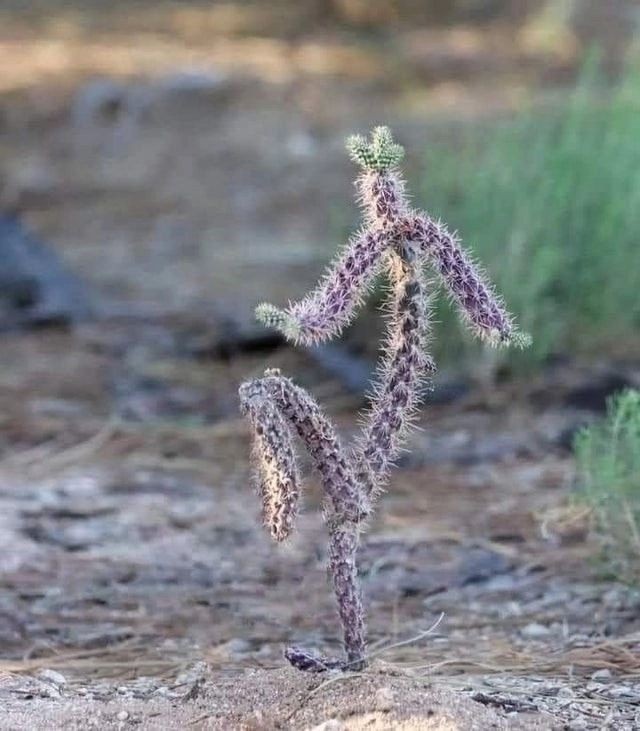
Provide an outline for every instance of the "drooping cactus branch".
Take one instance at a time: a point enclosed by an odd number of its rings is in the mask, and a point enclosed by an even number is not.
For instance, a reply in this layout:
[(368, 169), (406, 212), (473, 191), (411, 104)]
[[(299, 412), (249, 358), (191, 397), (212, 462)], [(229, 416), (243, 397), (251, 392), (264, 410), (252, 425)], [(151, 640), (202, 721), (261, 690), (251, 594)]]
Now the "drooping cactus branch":
[[(355, 669), (361, 667), (365, 649), (364, 613), (357, 574), (356, 559), (360, 523), (369, 513), (367, 498), (357, 484), (349, 456), (342, 446), (331, 424), (317, 404), (305, 391), (277, 372), (267, 371), (263, 378), (247, 382), (240, 387), (241, 408), (250, 418), (253, 428), (255, 464), (263, 505), (264, 521), (275, 540), (282, 540), (288, 536), (297, 508), (298, 493), (290, 437), (284, 420), (293, 427), (307, 449), (320, 476), (326, 495), (325, 517), (330, 533), (329, 565), (344, 632), (344, 641), (349, 665)], [(322, 670), (343, 665), (343, 662), (315, 656), (297, 648), (289, 648), (286, 653), (290, 662), (301, 669)], [(279, 437), (283, 441), (280, 450), (275, 446)]]
[(329, 563), (343, 634), (346, 659), (330, 659), (299, 648), (289, 648), (284, 655), (300, 670), (320, 671), (332, 668), (359, 669), (366, 663), (366, 638), (364, 613), (357, 572), (356, 555), (363, 521), (371, 512), (373, 499), (380, 492), (425, 388), (425, 376), (435, 368), (426, 351), (429, 304), (427, 285), (422, 270), (426, 263), (436, 272), (474, 334), (494, 345), (526, 345), (526, 337), (518, 332), (511, 318), (457, 240), (445, 227), (421, 212), (411, 211), (404, 194), (404, 183), (396, 168), (404, 153), (387, 128), (375, 128), (369, 141), (357, 135), (346, 143), (351, 157), (363, 169), (356, 183), (364, 220), (364, 229), (353, 238), (318, 285), (307, 297), (283, 310), (267, 303), (257, 307), (256, 316), (266, 325), (278, 329), (293, 343), (312, 344), (337, 336), (353, 318), (375, 276), (384, 269), (393, 290), (385, 349), (362, 433), (348, 450), (343, 447), (334, 429), (315, 401), (302, 389), (275, 371), (266, 371), (263, 378), (247, 382), (240, 387), (241, 406), (253, 429), (253, 453), (265, 523), (275, 541), (285, 540), (292, 531), (298, 505), (299, 481), (292, 438), (295, 432), (311, 456), (326, 495), (325, 518), (329, 531)]

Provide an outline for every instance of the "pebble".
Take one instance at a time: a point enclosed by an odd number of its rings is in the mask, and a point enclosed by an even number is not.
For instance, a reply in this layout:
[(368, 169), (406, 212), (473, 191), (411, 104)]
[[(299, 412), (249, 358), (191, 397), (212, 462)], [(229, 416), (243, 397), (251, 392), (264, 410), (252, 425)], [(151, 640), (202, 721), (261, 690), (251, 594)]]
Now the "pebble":
[(628, 700), (632, 702), (640, 702), (640, 694), (631, 687), (621, 685), (609, 688), (607, 692), (607, 696), (614, 699)]
[(391, 688), (387, 686), (385, 686), (378, 689), (375, 694), (375, 705), (378, 711), (388, 711), (393, 708), (395, 699), (394, 694)]
[(336, 719), (328, 719), (322, 723), (313, 727), (310, 731), (345, 731), (346, 727), (340, 720)]
[(594, 672), (591, 676), (591, 680), (603, 680), (612, 678), (612, 673), (610, 669), (606, 668), (605, 669), (601, 669)]
[(534, 622), (527, 625), (521, 629), (521, 633), (523, 637), (530, 639), (537, 639), (544, 638), (548, 636), (550, 632), (549, 628), (543, 625)]
[(587, 723), (581, 719), (575, 719), (566, 723), (565, 728), (569, 731), (585, 731), (588, 727)]
[(117, 720), (120, 721), (126, 721), (129, 717), (129, 713), (125, 710), (123, 710), (117, 713)]
[(58, 672), (52, 669), (42, 669), (38, 674), (39, 679), (47, 681), (52, 683), (58, 686), (66, 684), (66, 680), (65, 676)]

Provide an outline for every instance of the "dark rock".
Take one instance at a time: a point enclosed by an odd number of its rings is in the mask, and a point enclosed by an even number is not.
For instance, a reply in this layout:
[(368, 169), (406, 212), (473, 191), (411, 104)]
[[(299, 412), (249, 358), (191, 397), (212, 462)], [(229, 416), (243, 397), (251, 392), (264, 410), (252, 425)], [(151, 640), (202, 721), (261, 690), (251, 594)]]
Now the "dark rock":
[(91, 313), (91, 306), (86, 292), (80, 280), (68, 270), (56, 254), (28, 231), (17, 216), (0, 213), (0, 329), (68, 325), (87, 318)]
[(208, 331), (203, 333), (200, 329), (196, 332), (188, 334), (183, 339), (179, 346), (182, 351), (191, 357), (199, 359), (210, 359), (228, 361), (240, 355), (255, 353), (268, 353), (276, 350), (285, 344), (284, 338), (278, 332), (255, 326), (244, 326), (231, 317), (223, 315), (217, 315), (214, 319), (213, 335)]
[(595, 377), (594, 379), (573, 388), (566, 394), (565, 401), (566, 405), (574, 408), (592, 411), (600, 413), (606, 410), (607, 401), (614, 393), (635, 386), (626, 376), (615, 372), (609, 372)]

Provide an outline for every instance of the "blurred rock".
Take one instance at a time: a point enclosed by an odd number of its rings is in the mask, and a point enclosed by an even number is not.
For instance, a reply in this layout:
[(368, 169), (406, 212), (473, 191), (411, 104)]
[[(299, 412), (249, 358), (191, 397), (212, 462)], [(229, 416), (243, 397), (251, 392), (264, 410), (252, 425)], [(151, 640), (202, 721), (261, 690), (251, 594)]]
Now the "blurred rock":
[(616, 393), (626, 388), (634, 387), (634, 383), (624, 374), (612, 371), (595, 376), (592, 380), (578, 385), (570, 390), (567, 394), (565, 400), (566, 405), (575, 408), (597, 412), (605, 412), (607, 400)]
[(91, 313), (91, 304), (87, 293), (81, 281), (70, 272), (54, 252), (29, 232), (17, 216), (8, 214), (0, 214), (0, 329), (54, 325), (67, 325), (87, 318)]

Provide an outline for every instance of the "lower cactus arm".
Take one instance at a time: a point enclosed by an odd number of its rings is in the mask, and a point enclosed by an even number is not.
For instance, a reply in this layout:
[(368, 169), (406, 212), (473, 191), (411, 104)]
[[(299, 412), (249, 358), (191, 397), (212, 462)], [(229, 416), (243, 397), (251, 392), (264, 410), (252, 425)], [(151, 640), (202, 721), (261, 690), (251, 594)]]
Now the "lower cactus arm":
[[(291, 528), (297, 499), (297, 491), (280, 487), (290, 482), (292, 455), (290, 446), (286, 439), (279, 443), (274, 437), (282, 433), (281, 419), (286, 419), (296, 431), (308, 450), (321, 476), (323, 486), (329, 502), (325, 516), (330, 532), (329, 564), (344, 634), (344, 642), (348, 666), (355, 668), (363, 665), (365, 650), (365, 632), (364, 615), (356, 565), (356, 556), (362, 519), (368, 514), (368, 502), (358, 486), (350, 463), (331, 424), (311, 397), (288, 379), (269, 371), (263, 378), (245, 383), (239, 390), (242, 410), (249, 415), (254, 429), (254, 439), (258, 439), (261, 451), (258, 467), (262, 469), (261, 484), (268, 483), (268, 504), (284, 499), (285, 529), (286, 536)], [(287, 653), (290, 662), (301, 669), (323, 670), (329, 667), (345, 666), (343, 662), (326, 659), (292, 647)], [(267, 518), (272, 535), (279, 540), (282, 533), (280, 520), (283, 508), (268, 511)], [(292, 495), (294, 499), (293, 507), (288, 506)], [(267, 470), (263, 469), (266, 455)], [(264, 479), (265, 470), (269, 479)]]
[(243, 410), (250, 420), (253, 430), (253, 455), (259, 493), (262, 500), (263, 520), (273, 539), (280, 542), (289, 537), (296, 517), (299, 493), (299, 476), (289, 427), (273, 402), (265, 398), (247, 396), (243, 400)]

